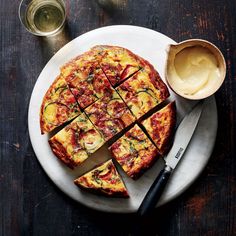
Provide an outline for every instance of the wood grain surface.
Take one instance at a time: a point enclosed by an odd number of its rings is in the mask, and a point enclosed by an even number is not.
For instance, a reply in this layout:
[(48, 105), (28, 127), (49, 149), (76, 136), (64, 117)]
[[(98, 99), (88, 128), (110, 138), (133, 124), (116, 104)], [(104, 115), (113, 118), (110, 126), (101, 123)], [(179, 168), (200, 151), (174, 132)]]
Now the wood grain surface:
[(30, 143), (27, 124), (28, 105), (32, 90), (39, 74), (47, 62), (61, 47), (72, 39), (88, 31), (103, 26), (115, 24), (129, 24), (147, 27), (163, 33), (177, 41), (192, 38), (200, 38), (209, 40), (218, 46), (224, 54), (227, 64), (227, 77), (222, 87), (216, 94), (219, 118), (219, 124), (216, 144), (210, 162), (196, 182), (181, 196), (167, 205), (157, 209), (145, 223), (147, 232), (143, 235), (178, 236), (200, 235), (213, 236), (229, 236), (236, 235), (236, 127), (236, 69), (235, 65), (236, 57), (236, 0), (230, 0), (142, 0), (113, 0), (113, 5), (99, 5), (96, 0), (66, 0), (67, 16), (67, 24), (63, 34), (47, 39), (34, 36), (29, 33), (22, 27), (18, 18), (18, 11), (19, 1), (12, 1), (2, 0), (0, 10), (0, 38), (1, 42), (0, 79), (0, 202), (0, 236), (32, 235), (135, 235), (136, 219), (135, 214), (111, 214), (94, 211), (74, 202), (57, 189), (38, 163)]

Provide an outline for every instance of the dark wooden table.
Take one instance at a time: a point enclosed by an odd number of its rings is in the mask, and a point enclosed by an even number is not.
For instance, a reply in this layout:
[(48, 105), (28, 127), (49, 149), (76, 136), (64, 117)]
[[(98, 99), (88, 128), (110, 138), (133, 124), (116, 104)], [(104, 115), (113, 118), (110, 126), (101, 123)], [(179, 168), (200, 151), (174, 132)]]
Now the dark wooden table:
[(18, 9), (19, 1), (12, 1), (2, 0), (0, 11), (1, 46), (0, 77), (0, 210), (0, 236), (25, 235), (133, 235), (136, 219), (135, 214), (111, 214), (99, 212), (89, 209), (73, 201), (61, 192), (46, 175), (36, 158), (29, 139), (27, 123), (28, 106), (32, 90), (39, 74), (49, 59), (65, 44), (72, 39), (88, 31), (103, 26), (115, 24), (129, 24), (147, 27), (163, 33), (177, 41), (192, 38), (203, 38), (215, 43), (222, 51), (226, 59), (227, 65), (227, 77), (222, 87), (216, 94), (219, 118), (218, 132), (215, 147), (209, 163), (197, 181), (183, 194), (175, 200), (155, 211), (147, 224), (148, 235), (174, 235), (187, 236), (191, 235), (224, 236), (236, 235), (236, 126), (236, 47), (236, 0), (145, 0), (123, 0), (119, 6), (113, 9), (105, 9), (98, 5), (95, 0), (66, 0), (68, 15), (66, 30), (66, 36), (63, 40), (56, 38), (50, 47), (45, 39), (31, 35), (21, 26), (18, 17)]

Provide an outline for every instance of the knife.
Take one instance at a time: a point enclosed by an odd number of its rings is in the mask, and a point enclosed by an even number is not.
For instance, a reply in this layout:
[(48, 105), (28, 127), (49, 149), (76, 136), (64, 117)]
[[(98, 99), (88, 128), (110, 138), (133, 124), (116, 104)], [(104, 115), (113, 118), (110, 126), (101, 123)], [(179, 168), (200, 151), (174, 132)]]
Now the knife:
[(204, 102), (200, 101), (193, 109), (188, 115), (186, 115), (178, 127), (175, 134), (173, 145), (167, 156), (165, 158), (165, 165), (157, 177), (147, 193), (144, 198), (137, 212), (139, 216), (144, 216), (148, 214), (153, 209), (154, 209), (157, 203), (160, 198), (163, 191), (171, 174), (183, 156), (186, 149), (191, 139), (196, 128), (202, 112)]

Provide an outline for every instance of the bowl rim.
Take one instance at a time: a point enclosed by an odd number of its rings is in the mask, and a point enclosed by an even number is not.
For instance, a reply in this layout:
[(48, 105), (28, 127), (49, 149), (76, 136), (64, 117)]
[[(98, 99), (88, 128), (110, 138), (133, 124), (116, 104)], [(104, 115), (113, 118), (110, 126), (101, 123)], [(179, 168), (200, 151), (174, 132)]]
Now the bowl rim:
[[(175, 44), (169, 44), (167, 48), (167, 58), (165, 68), (165, 78), (168, 85), (174, 93), (184, 98), (191, 100), (198, 100), (206, 98), (212, 95), (217, 92), (222, 85), (226, 77), (226, 62), (223, 54), (219, 48), (214, 44), (204, 39), (196, 38), (192, 38), (194, 39), (187, 39)], [(191, 43), (192, 41), (193, 45), (191, 45), (184, 47), (179, 50), (177, 50), (176, 54), (183, 50), (184, 48), (196, 46), (202, 46), (203, 48), (203, 44), (210, 45), (210, 47), (207, 47), (213, 54), (216, 58), (218, 63), (220, 64), (221, 72), (220, 79), (221, 81), (217, 87), (209, 93), (206, 94), (201, 96), (197, 95), (198, 96), (192, 95), (187, 95), (183, 94), (176, 89), (169, 81), (168, 70), (169, 57), (170, 53), (170, 48), (173, 47), (180, 47), (185, 44)], [(213, 49), (215, 50), (213, 52), (212, 48)]]

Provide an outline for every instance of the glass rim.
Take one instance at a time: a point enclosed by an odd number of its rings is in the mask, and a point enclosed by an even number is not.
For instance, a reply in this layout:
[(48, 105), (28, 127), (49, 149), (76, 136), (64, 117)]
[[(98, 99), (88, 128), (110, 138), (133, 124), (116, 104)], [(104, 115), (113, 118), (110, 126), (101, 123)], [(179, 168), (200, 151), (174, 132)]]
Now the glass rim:
[[(29, 29), (23, 21), (22, 19), (21, 12), (23, 3), (27, 0), (21, 0), (19, 4), (18, 11), (18, 16), (20, 20), (21, 24), (22, 25), (23, 25), (26, 30), (27, 31), (32, 34), (36, 36), (44, 37), (47, 36), (51, 36), (55, 35), (60, 32), (60, 31), (63, 27), (65, 23), (66, 19), (66, 8), (65, 1), (63, 0), (56, 0), (54, 1), (58, 1), (63, 4), (64, 13), (64, 17), (62, 22), (58, 28), (53, 31), (45, 33), (38, 33), (33, 31)], [(28, 1), (31, 2), (36, 1), (38, 0), (30, 0), (32, 1)]]

